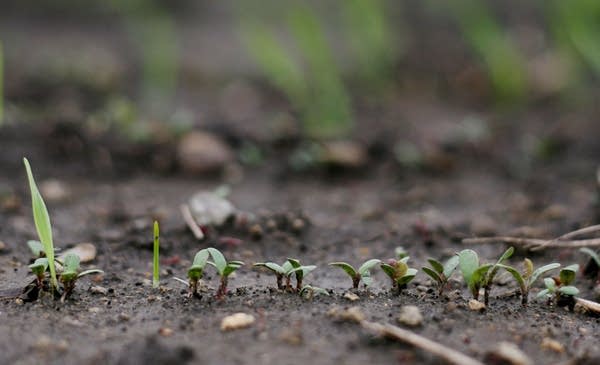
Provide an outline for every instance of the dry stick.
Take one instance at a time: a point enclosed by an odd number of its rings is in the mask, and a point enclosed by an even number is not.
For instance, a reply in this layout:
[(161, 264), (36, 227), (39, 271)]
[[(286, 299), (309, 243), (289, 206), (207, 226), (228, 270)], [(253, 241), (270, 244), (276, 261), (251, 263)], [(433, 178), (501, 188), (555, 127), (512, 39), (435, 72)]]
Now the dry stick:
[(593, 233), (599, 231), (600, 231), (600, 225), (592, 225), (594, 226), (590, 226), (573, 231), (565, 234), (537, 247), (535, 247), (531, 250), (534, 251), (539, 250), (557, 241), (567, 240), (580, 235), (585, 234)]
[(600, 246), (600, 238), (576, 240), (562, 241), (529, 238), (511, 237), (500, 236), (498, 237), (472, 238), (463, 239), (463, 244), (474, 244), (495, 243), (499, 242), (512, 244), (521, 245), (527, 248), (531, 248), (533, 250), (544, 248), (570, 248), (591, 247)]
[(201, 228), (199, 227), (193, 218), (193, 217), (189, 208), (186, 204), (182, 204), (180, 207), (181, 212), (184, 219), (184, 220), (194, 235), (196, 239), (201, 240), (204, 238), (204, 235)]
[(575, 301), (582, 306), (587, 309), (596, 313), (600, 313), (600, 303), (599, 303), (581, 298), (577, 297), (575, 297)]
[(404, 342), (440, 357), (447, 361), (448, 363), (460, 365), (483, 365), (483, 363), (460, 352), (428, 339), (413, 332), (388, 324), (381, 324), (364, 320), (360, 322), (362, 327), (372, 332)]

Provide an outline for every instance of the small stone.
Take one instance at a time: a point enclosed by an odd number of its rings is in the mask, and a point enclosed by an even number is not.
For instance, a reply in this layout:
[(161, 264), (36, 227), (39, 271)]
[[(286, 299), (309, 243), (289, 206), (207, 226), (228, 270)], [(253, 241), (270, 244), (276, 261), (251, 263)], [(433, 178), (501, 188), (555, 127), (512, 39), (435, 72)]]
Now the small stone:
[(254, 316), (244, 313), (239, 312), (224, 318), (223, 319), (220, 327), (222, 331), (227, 331), (240, 329), (248, 327), (252, 325), (255, 321)]
[(278, 226), (276, 221), (273, 219), (268, 219), (265, 224), (267, 229), (267, 230), (272, 232), (277, 230)]
[(184, 172), (191, 174), (203, 174), (217, 171), (222, 169), (233, 160), (233, 153), (228, 145), (227, 145), (218, 137), (210, 133), (198, 131), (193, 131), (184, 136), (180, 141), (177, 148), (177, 160)]
[(305, 220), (299, 219), (301, 218), (297, 218), (292, 221), (292, 231), (296, 233), (300, 233), (304, 229), (306, 225), (304, 221)]
[(263, 230), (260, 224), (253, 224), (249, 229), (249, 233), (252, 239), (257, 240), (261, 239), (263, 235)]
[(559, 353), (564, 353), (565, 349), (563, 345), (559, 342), (555, 340), (548, 337), (542, 338), (541, 347), (544, 349), (550, 350)]
[(83, 327), (84, 325), (84, 323), (77, 319), (73, 317), (69, 316), (65, 316), (62, 320), (62, 322), (68, 325), (75, 327)]
[(171, 329), (166, 327), (162, 327), (158, 329), (158, 334), (164, 337), (169, 337), (173, 335), (174, 333), (175, 332)]
[(481, 312), (485, 310), (486, 308), (485, 304), (479, 301), (474, 299), (470, 299), (468, 303), (469, 309), (473, 311), (477, 311)]
[(92, 294), (107, 295), (109, 290), (101, 286), (93, 286), (89, 289)]
[(64, 260), (64, 257), (68, 254), (74, 254), (80, 257), (80, 263), (87, 263), (92, 261), (96, 258), (97, 252), (96, 247), (91, 243), (81, 243), (74, 246), (74, 247), (64, 251), (60, 256), (59, 259)]
[(21, 298), (16, 298), (15, 300), (15, 304), (19, 305), (23, 305), (24, 303), (23, 299)]
[(297, 346), (302, 345), (304, 341), (302, 333), (299, 329), (295, 329), (285, 328), (279, 335), (279, 339), (284, 342), (288, 344), (293, 346)]
[(360, 323), (365, 319), (365, 315), (364, 315), (359, 307), (351, 307), (347, 309), (344, 309), (337, 306), (332, 307), (327, 313), (327, 315), (334, 318), (335, 320), (343, 322), (353, 322)]
[(201, 226), (214, 225), (219, 226), (223, 225), (228, 218), (234, 215), (236, 209), (230, 201), (223, 197), (213, 192), (207, 191), (200, 191), (195, 194), (189, 199), (188, 204), (191, 213), (196, 223)]
[(485, 362), (493, 364), (521, 365), (532, 365), (533, 363), (531, 359), (523, 352), (519, 348), (516, 344), (508, 342), (500, 342), (495, 348), (486, 355)]
[(130, 320), (130, 316), (128, 314), (124, 313), (120, 313), (118, 316), (118, 319), (121, 321), (126, 322), (124, 321), (128, 321)]
[(344, 140), (340, 140), (338, 141), (329, 141), (323, 145), (323, 153), (321, 157), (321, 162), (327, 164), (348, 168), (358, 168), (366, 165), (368, 158), (367, 152), (363, 145), (354, 141)]
[(0, 253), (6, 250), (6, 244), (2, 241), (0, 241)]
[(417, 327), (421, 325), (423, 321), (423, 317), (418, 307), (411, 305), (406, 305), (401, 307), (399, 316), (397, 317), (397, 321), (401, 324), (411, 327)]
[(39, 185), (39, 189), (42, 195), (46, 201), (53, 202), (59, 202), (64, 201), (70, 196), (69, 190), (66, 185), (62, 182), (58, 180), (53, 179), (42, 181)]
[(358, 295), (354, 293), (350, 292), (346, 292), (343, 297), (351, 301), (355, 301), (360, 299)]
[(95, 314), (97, 314), (102, 312), (102, 308), (98, 307), (90, 307), (89, 309), (88, 307), (88, 312)]

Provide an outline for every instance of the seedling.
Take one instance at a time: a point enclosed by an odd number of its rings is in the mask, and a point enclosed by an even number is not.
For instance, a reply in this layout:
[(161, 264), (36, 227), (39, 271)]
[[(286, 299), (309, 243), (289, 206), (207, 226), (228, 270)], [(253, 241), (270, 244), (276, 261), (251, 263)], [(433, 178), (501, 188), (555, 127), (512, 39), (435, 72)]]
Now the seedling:
[(50, 272), (50, 287), (52, 291), (58, 288), (58, 283), (54, 259), (54, 250), (50, 218), (45, 204), (35, 182), (28, 159), (24, 158), (23, 160), (27, 173), (32, 199), (32, 207), (35, 226), (41, 243), (43, 247), (43, 251), (48, 259), (48, 264)]
[(422, 267), (422, 270), (436, 282), (438, 287), (438, 295), (442, 295), (444, 289), (450, 277), (458, 265), (459, 263), (459, 256), (454, 255), (443, 264), (433, 258), (427, 259), (431, 266), (431, 268), (427, 267)]
[(305, 299), (310, 300), (312, 300), (314, 296), (321, 295), (325, 295), (329, 296), (330, 295), (328, 291), (326, 289), (309, 285), (306, 285), (302, 287), (303, 288), (299, 291), (299, 295)]
[(529, 292), (532, 286), (541, 275), (549, 271), (556, 269), (560, 267), (560, 263), (553, 263), (540, 267), (535, 270), (533, 268), (533, 264), (531, 260), (526, 258), (524, 261), (524, 271), (521, 273), (513, 267), (501, 264), (500, 267), (508, 271), (519, 284), (521, 295), (521, 301), (523, 306), (527, 306)]
[[(287, 272), (286, 277), (286, 286), (287, 290), (291, 291), (300, 292), (303, 286), (303, 281), (304, 277), (317, 268), (315, 265), (301, 265), (299, 260), (290, 258), (287, 259), (293, 268)], [(295, 274), (296, 282), (296, 286), (295, 290), (292, 289), (290, 283), (292, 274)]]
[(587, 276), (592, 278), (596, 278), (600, 279), (600, 255), (596, 252), (586, 247), (587, 248), (581, 248), (580, 251), (590, 256), (589, 260), (584, 267), (583, 274)]
[(372, 259), (363, 263), (357, 270), (351, 265), (345, 262), (333, 262), (328, 265), (339, 267), (351, 277), (352, 281), (353, 289), (358, 289), (361, 279), (366, 287), (368, 287), (372, 284), (372, 280), (370, 270), (382, 261), (378, 259)]
[(153, 288), (158, 288), (160, 282), (159, 277), (160, 273), (159, 262), (159, 249), (160, 245), (159, 240), (159, 225), (156, 220), (154, 223), (154, 231), (153, 254)]
[(495, 276), (499, 270), (503, 261), (511, 257), (514, 252), (514, 248), (511, 247), (505, 251), (495, 264), (479, 264), (479, 257), (475, 251), (468, 249), (462, 251), (458, 254), (459, 258), (459, 266), (463, 275), (463, 277), (476, 301), (479, 297), (479, 291), (483, 286), (484, 290), (484, 301), (487, 306), (489, 299), (489, 292)]
[(409, 256), (405, 256), (398, 260), (394, 259), (390, 259), (385, 263), (381, 263), (380, 266), (384, 272), (391, 280), (393, 289), (399, 294), (415, 276), (418, 271), (413, 268), (409, 268), (408, 264)]
[(77, 280), (82, 277), (86, 275), (94, 274), (103, 273), (103, 271), (98, 269), (93, 269), (87, 270), (80, 272), (80, 259), (78, 255), (72, 254), (67, 254), (64, 258), (63, 266), (63, 270), (60, 276), (60, 280), (63, 285), (63, 294), (60, 300), (63, 302), (70, 296), (75, 286)]
[(45, 278), (45, 274), (48, 269), (49, 264), (48, 263), (48, 259), (44, 257), (40, 257), (42, 258), (38, 258), (33, 262), (35, 263), (30, 264), (29, 267), (32, 272), (36, 277), (38, 288), (42, 289), (43, 287), (43, 282)]
[(207, 248), (208, 251), (213, 261), (213, 262), (208, 261), (208, 263), (216, 268), (221, 278), (220, 286), (218, 289), (216, 296), (219, 299), (223, 299), (227, 293), (228, 277), (239, 268), (245, 264), (241, 261), (233, 261), (227, 262), (225, 258), (222, 253), (218, 250), (214, 248)]
[(203, 277), (204, 267), (206, 266), (209, 255), (208, 249), (202, 249), (196, 253), (192, 264), (188, 270), (189, 288), (189, 296), (196, 295), (199, 280)]
[(279, 265), (273, 262), (256, 263), (252, 266), (257, 267), (263, 267), (268, 269), (273, 272), (276, 276), (277, 288), (281, 290), (285, 289), (283, 282), (283, 277), (287, 278), (289, 276), (288, 273), (294, 268), (290, 262), (287, 261), (281, 265)]
[(26, 242), (32, 254), (35, 259), (44, 257), (46, 256), (43, 245), (38, 241), (34, 240), (30, 240)]
[(561, 299), (565, 299), (572, 309), (574, 296), (578, 294), (579, 290), (575, 286), (571, 285), (574, 282), (576, 274), (579, 269), (579, 265), (575, 264), (572, 264), (560, 270), (558, 277), (548, 277), (543, 280), (546, 288), (538, 293), (537, 297), (551, 299), (554, 295), (554, 299), (557, 304), (562, 303)]

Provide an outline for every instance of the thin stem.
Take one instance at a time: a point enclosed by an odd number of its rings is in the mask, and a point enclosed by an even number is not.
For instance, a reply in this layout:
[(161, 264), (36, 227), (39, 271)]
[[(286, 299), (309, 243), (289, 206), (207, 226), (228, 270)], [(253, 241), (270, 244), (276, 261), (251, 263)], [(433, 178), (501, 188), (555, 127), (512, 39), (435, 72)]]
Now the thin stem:
[(159, 283), (159, 246), (159, 225), (156, 220), (154, 223), (154, 236), (153, 259), (153, 287), (158, 289)]

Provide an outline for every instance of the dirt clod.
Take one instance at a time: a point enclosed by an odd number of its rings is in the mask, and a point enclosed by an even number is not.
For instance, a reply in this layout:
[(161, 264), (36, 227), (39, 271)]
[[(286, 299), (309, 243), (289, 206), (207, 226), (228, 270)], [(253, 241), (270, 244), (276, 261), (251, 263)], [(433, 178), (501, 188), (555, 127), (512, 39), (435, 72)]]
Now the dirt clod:
[(423, 324), (423, 317), (418, 307), (413, 305), (405, 305), (400, 308), (400, 312), (397, 318), (397, 322), (406, 326), (413, 327), (417, 327)]
[(548, 337), (542, 338), (541, 347), (544, 349), (552, 351), (559, 353), (564, 353), (565, 349), (563, 345), (559, 342), (555, 340)]
[(222, 331), (228, 331), (240, 329), (248, 327), (252, 325), (255, 321), (255, 317), (251, 315), (244, 313), (239, 312), (224, 318), (223, 319), (220, 327)]
[(470, 299), (468, 303), (468, 305), (469, 309), (473, 311), (477, 311), (481, 312), (485, 310), (486, 308), (485, 304), (479, 301), (474, 299)]

